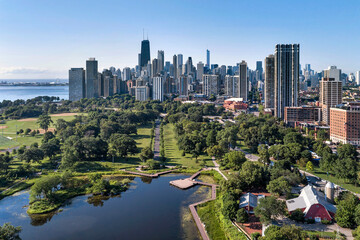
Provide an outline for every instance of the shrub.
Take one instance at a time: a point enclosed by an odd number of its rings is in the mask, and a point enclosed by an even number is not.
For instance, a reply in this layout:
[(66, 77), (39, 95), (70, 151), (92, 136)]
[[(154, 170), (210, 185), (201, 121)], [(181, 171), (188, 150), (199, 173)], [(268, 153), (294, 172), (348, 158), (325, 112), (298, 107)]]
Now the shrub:
[(260, 236), (261, 238), (261, 234), (258, 232), (253, 233), (251, 235), (251, 239), (254, 240), (258, 240), (259, 238)]
[(291, 213), (290, 218), (291, 219), (298, 222), (304, 222), (304, 214), (301, 209), (297, 209)]
[(325, 219), (320, 221), (322, 222), (320, 223), (327, 225), (331, 224), (331, 221)]
[(315, 220), (313, 219), (308, 219), (305, 221), (309, 224), (314, 224), (315, 222)]
[(236, 217), (237, 222), (242, 223), (244, 223), (248, 221), (248, 214), (244, 208), (239, 208), (241, 209), (238, 209)]

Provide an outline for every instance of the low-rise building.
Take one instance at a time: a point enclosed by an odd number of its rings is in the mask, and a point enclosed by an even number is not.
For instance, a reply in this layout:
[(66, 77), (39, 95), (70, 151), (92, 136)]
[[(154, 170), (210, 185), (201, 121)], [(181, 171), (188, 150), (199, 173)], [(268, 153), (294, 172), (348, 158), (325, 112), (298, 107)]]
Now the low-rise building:
[(259, 194), (261, 195), (256, 195), (252, 193), (246, 193), (241, 196), (240, 201), (239, 208), (243, 208), (249, 213), (254, 213), (253, 211), (257, 206), (259, 199), (263, 198), (266, 196)]
[(316, 222), (320, 222), (323, 220), (332, 221), (336, 212), (336, 207), (325, 199), (325, 197), (320, 196), (316, 189), (312, 185), (308, 185), (302, 189), (299, 197), (285, 201), (290, 214), (296, 210), (301, 209), (304, 214), (305, 219), (312, 219)]
[(224, 100), (224, 102), (223, 107), (228, 110), (235, 111), (246, 111), (248, 107), (248, 104), (244, 102), (243, 103), (243, 98), (231, 98)]
[(301, 122), (310, 123), (320, 123), (321, 121), (321, 108), (317, 107), (309, 106), (302, 106), (300, 107), (285, 107), (284, 118), (285, 123), (291, 126), (296, 126), (298, 122), (299, 123)]

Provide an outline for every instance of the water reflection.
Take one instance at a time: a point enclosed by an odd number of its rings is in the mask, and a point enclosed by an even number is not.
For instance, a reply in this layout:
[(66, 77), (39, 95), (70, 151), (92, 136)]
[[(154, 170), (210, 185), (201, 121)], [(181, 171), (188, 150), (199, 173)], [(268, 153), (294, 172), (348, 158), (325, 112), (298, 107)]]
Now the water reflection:
[(86, 239), (139, 239), (174, 240), (187, 239), (196, 240), (200, 239), (196, 226), (189, 212), (188, 205), (206, 198), (210, 192), (210, 188), (196, 186), (187, 190), (183, 190), (170, 186), (169, 181), (186, 177), (187, 176), (171, 174), (152, 179), (140, 178), (136, 177), (131, 184), (131, 188), (119, 196), (79, 196), (70, 201), (58, 211), (50, 214), (34, 215), (29, 216), (26, 212), (27, 208), (21, 208), (29, 202), (29, 192), (22, 192), (15, 196), (8, 197), (0, 201), (0, 225), (6, 222), (10, 222), (14, 225), (22, 227), (21, 238), (42, 240), (55, 239), (79, 240)]

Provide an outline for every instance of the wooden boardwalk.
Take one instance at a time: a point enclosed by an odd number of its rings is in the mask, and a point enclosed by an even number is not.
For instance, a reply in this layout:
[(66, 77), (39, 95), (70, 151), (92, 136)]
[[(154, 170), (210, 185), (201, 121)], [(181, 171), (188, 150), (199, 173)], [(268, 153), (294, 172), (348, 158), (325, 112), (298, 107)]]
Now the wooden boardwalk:
[(202, 185), (211, 187), (211, 198), (202, 201), (189, 205), (189, 208), (192, 215), (194, 219), (201, 236), (203, 240), (210, 240), (210, 239), (207, 233), (204, 225), (201, 221), (196, 209), (198, 205), (211, 201), (216, 199), (216, 189), (217, 185), (208, 183), (206, 183), (194, 180), (195, 178), (199, 176), (201, 172), (205, 170), (210, 170), (208, 169), (202, 169), (188, 178), (171, 181), (170, 180), (170, 184), (177, 187), (181, 189), (186, 189), (191, 187), (195, 185)]
[(142, 173), (140, 172), (135, 172), (131, 171), (123, 170), (125, 172), (131, 174), (142, 176), (144, 177), (155, 178), (159, 177), (161, 175), (167, 174), (172, 172), (176, 170), (170, 170), (166, 171), (153, 174)]

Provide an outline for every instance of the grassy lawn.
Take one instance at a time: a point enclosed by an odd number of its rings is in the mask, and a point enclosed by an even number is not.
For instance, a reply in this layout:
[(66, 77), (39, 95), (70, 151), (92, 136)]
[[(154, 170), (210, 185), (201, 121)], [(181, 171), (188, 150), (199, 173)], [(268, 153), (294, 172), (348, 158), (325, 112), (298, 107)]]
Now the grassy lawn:
[[(5, 147), (3, 148), (9, 148), (17, 145), (18, 144), (14, 141), (9, 139), (5, 136), (0, 135), (0, 150), (2, 145), (3, 146)], [(1, 131), (0, 133), (1, 135)]]
[(138, 128), (138, 135), (131, 135), (135, 140), (139, 151), (137, 154), (129, 156), (124, 159), (115, 159), (114, 163), (107, 161), (88, 162), (84, 162), (78, 163), (76, 167), (76, 171), (84, 173), (90, 171), (114, 171), (122, 169), (132, 170), (142, 164), (143, 164), (139, 157), (141, 150), (145, 147), (150, 146), (152, 124), (149, 124)]
[(214, 166), (211, 157), (210, 157), (206, 155), (202, 155), (198, 157), (198, 163), (196, 163), (196, 160), (189, 154), (184, 155), (186, 156), (182, 156), (182, 151), (180, 151), (177, 145), (177, 141), (174, 130), (174, 125), (172, 124), (165, 124), (164, 127), (165, 149), (165, 157), (168, 159), (166, 163), (168, 165), (182, 165), (191, 168), (200, 168), (201, 163), (204, 159), (206, 163), (206, 166)]
[(350, 183), (346, 183), (343, 179), (335, 178), (337, 177), (330, 175), (332, 174), (327, 175), (326, 171), (321, 170), (319, 167), (314, 166), (314, 170), (312, 171), (308, 171), (304, 168), (299, 167), (301, 168), (299, 169), (306, 171), (315, 175), (321, 178), (322, 179), (327, 180), (344, 188), (356, 193), (360, 193), (360, 187)]
[(321, 238), (321, 237), (325, 237), (333, 239), (336, 239), (336, 234), (333, 232), (328, 232), (312, 231), (305, 231), (308, 236), (308, 237), (313, 236), (317, 236)]
[[(30, 136), (18, 135), (16, 139), (16, 129), (18, 132), (21, 128), (22, 129), (24, 130), (28, 128), (34, 130), (39, 128), (35, 118), (34, 119), (20, 120), (10, 120), (5, 122), (7, 123), (3, 124), (0, 124), (0, 126), (6, 126), (6, 128), (2, 129), (0, 129), (0, 134), (3, 134), (4, 137), (11, 137), (13, 140), (10, 142), (4, 142), (0, 140), (0, 150), (4, 150), (10, 147), (18, 146), (23, 145), (30, 145), (35, 142), (41, 143), (42, 136), (38, 136), (32, 137)], [(54, 122), (55, 124), (58, 119), (63, 119), (67, 121), (69, 121), (75, 118), (75, 116), (54, 116), (50, 115), (53, 122)], [(54, 127), (54, 124), (51, 124), (50, 128)], [(85, 115), (84, 113), (79, 113), (80, 116), (80, 114)]]

